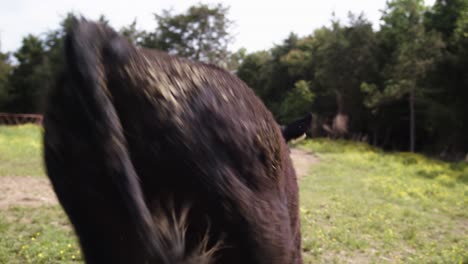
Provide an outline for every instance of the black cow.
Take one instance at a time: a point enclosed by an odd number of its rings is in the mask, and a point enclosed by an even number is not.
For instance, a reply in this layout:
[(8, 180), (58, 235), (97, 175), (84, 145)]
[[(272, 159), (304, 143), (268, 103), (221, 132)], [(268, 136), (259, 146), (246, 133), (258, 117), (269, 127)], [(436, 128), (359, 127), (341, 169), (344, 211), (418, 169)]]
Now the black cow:
[(65, 41), (65, 65), (57, 86), (49, 95), (44, 123), (45, 160), (48, 174), (55, 191), (77, 233), (86, 263), (259, 263), (272, 264), (301, 263), (300, 225), (298, 215), (298, 189), (295, 173), (280, 129), (271, 114), (249, 88), (235, 76), (217, 67), (174, 57), (157, 51), (136, 48), (108, 27), (82, 20), (75, 22)]
[(282, 133), (285, 140), (288, 141), (295, 139), (300, 137), (310, 130), (312, 124), (312, 120), (313, 118), (311, 113), (308, 113), (307, 115), (288, 124), (283, 126), (281, 126)]

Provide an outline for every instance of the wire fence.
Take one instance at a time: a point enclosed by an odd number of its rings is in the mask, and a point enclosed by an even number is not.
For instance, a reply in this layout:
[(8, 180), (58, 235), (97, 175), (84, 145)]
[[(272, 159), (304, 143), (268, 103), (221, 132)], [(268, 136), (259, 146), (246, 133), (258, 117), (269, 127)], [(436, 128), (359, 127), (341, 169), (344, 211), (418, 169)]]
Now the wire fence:
[(38, 124), (36, 125), (41, 125), (43, 120), (43, 116), (39, 114), (22, 114), (4, 113), (0, 113), (0, 125), (19, 125), (29, 123)]

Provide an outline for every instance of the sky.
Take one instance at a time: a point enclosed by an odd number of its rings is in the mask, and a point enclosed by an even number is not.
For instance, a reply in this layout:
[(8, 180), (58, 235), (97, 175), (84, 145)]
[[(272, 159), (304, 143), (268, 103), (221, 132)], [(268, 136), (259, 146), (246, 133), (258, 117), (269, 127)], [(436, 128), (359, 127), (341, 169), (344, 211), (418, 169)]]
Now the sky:
[[(153, 14), (159, 13), (164, 9), (172, 9), (176, 12), (183, 12), (190, 6), (199, 3), (222, 3), (230, 8), (228, 17), (236, 23), (231, 30), (236, 40), (230, 48), (234, 51), (242, 47), (246, 48), (250, 52), (272, 48), (274, 44), (279, 44), (292, 32), (302, 36), (311, 34), (314, 30), (330, 23), (333, 14), (343, 22), (347, 22), (347, 15), (349, 11), (358, 14), (363, 12), (370, 21), (378, 28), (381, 11), (385, 6), (386, 0), (289, 0), (285, 1), (261, 0), (129, 0), (0, 0), (0, 52), (14, 51), (20, 47), (22, 38), (28, 34), (38, 35), (49, 30), (56, 29), (67, 12), (72, 11), (83, 15), (89, 19), (96, 19), (103, 13), (115, 29), (119, 29), (123, 26), (128, 25), (136, 18), (139, 29), (153, 30), (156, 25)], [(426, 5), (432, 5), (435, 0), (425, 0)]]

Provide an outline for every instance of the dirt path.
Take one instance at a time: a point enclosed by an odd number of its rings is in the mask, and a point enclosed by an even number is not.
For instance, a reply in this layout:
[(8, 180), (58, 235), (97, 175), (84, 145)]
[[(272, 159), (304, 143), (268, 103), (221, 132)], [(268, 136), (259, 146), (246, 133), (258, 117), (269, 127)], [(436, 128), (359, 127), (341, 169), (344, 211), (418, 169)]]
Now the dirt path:
[[(53, 205), (58, 203), (55, 195), (47, 178), (43, 177), (2, 177), (0, 179), (0, 209), (9, 207), (10, 206), (30, 206), (34, 207), (46, 205)], [(313, 154), (303, 150), (293, 148), (291, 151), (291, 155), (298, 177), (305, 177), (312, 165), (319, 163), (319, 159)]]
[(2, 176), (0, 179), (0, 209), (9, 207), (10, 206), (32, 206), (34, 207), (46, 205), (54, 205), (58, 202), (50, 184), (48, 179), (44, 177), (14, 177)]
[(311, 153), (304, 150), (295, 148), (291, 148), (291, 157), (297, 174), (299, 178), (302, 177), (307, 176), (308, 173), (312, 166), (320, 162), (318, 158), (318, 157)]

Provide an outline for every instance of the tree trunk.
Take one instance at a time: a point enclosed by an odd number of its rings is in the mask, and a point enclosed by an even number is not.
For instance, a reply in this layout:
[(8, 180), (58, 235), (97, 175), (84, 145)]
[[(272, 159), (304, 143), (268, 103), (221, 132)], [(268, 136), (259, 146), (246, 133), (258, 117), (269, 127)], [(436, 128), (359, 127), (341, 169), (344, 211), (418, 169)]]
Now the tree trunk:
[(337, 90), (335, 90), (337, 107), (337, 113), (333, 119), (332, 122), (332, 128), (333, 132), (337, 137), (342, 138), (346, 135), (349, 131), (348, 132), (349, 119), (347, 114), (345, 114), (345, 108), (344, 104), (343, 95)]
[(414, 89), (411, 89), (409, 97), (410, 117), (410, 152), (414, 152), (415, 150), (415, 120), (414, 93)]
[(378, 136), (378, 132), (377, 128), (374, 128), (373, 130), (373, 134), (372, 145), (375, 147), (377, 147), (378, 142), (377, 138)]

